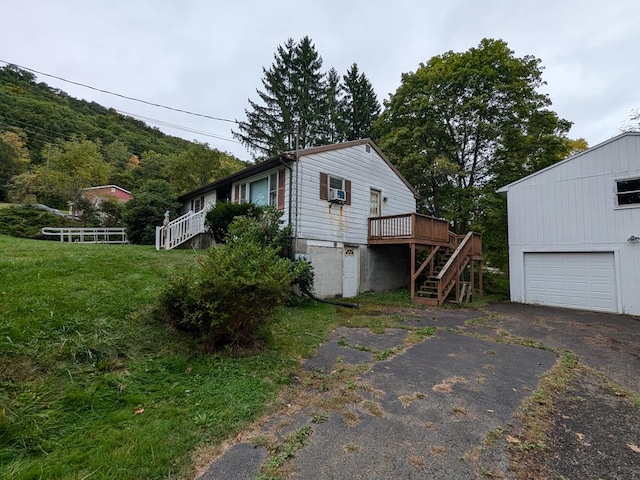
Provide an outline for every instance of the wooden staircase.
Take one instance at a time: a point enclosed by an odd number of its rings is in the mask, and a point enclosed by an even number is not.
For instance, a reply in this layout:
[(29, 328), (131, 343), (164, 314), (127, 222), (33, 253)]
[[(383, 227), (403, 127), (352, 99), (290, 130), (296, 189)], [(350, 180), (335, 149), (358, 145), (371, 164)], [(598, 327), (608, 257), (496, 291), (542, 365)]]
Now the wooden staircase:
[[(433, 306), (441, 306), (448, 297), (455, 291), (455, 302), (472, 301), (475, 288), (475, 281), (474, 260), (480, 260), (479, 275), (479, 290), (482, 291), (482, 279), (481, 270), (482, 252), (480, 235), (470, 231), (466, 236), (451, 235), (451, 243), (447, 246), (435, 246), (420, 267), (412, 277), (412, 301)], [(467, 269), (467, 282), (461, 279)], [(421, 276), (422, 272), (428, 267), (427, 276)]]

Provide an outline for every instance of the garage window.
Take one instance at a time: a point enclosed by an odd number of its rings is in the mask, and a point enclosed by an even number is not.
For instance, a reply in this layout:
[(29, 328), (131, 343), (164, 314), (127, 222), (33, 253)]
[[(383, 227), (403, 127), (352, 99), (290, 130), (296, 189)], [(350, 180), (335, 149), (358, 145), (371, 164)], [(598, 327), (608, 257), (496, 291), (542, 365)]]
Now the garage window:
[(640, 178), (634, 178), (632, 179), (616, 180), (616, 187), (617, 205), (621, 206), (634, 205), (640, 205)]

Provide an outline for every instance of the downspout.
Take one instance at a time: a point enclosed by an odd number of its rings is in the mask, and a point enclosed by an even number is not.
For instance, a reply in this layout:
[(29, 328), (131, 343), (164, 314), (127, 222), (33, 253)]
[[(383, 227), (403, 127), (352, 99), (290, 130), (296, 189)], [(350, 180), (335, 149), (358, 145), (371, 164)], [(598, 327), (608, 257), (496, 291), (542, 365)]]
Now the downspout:
[(296, 172), (295, 187), (296, 194), (295, 195), (295, 216), (294, 239), (294, 252), (298, 252), (298, 234), (299, 212), (299, 159), (298, 155), (299, 147), (299, 127), (296, 123), (295, 131), (296, 135), (295, 154), (296, 167), (295, 168)]
[(280, 162), (281, 162), (283, 166), (289, 170), (289, 194), (288, 217), (288, 224), (291, 225), (292, 221), (292, 188), (293, 174), (293, 170), (291, 166), (290, 166), (286, 163), (285, 162), (281, 156), (280, 158)]

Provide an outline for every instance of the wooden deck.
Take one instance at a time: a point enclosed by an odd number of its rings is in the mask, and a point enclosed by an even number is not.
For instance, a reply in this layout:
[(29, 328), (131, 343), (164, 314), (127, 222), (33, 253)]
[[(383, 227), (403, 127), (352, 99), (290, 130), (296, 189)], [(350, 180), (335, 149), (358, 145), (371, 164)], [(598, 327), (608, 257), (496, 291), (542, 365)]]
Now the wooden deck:
[[(440, 307), (449, 294), (455, 289), (455, 297), (457, 301), (472, 298), (475, 287), (475, 261), (479, 262), (478, 267), (478, 284), (480, 298), (483, 290), (482, 273), (482, 236), (474, 232), (469, 232), (465, 235), (457, 235), (450, 231), (448, 221), (415, 213), (368, 218), (368, 245), (392, 245), (405, 244), (411, 248), (411, 297), (412, 301)], [(420, 266), (416, 269), (417, 250), (427, 250), (427, 254)], [(461, 276), (468, 267), (470, 281), (465, 282), (461, 281)], [(424, 283), (419, 289), (417, 283), (422, 276)], [(445, 264), (435, 265), (436, 258)]]
[(448, 221), (416, 213), (403, 214), (368, 218), (368, 245), (393, 244), (409, 244), (447, 246), (452, 243)]

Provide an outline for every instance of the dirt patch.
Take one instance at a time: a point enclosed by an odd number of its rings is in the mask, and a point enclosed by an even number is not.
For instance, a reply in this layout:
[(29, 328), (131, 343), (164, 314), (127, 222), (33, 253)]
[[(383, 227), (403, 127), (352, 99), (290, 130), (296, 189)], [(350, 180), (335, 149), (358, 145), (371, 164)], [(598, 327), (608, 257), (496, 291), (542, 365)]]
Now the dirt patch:
[(453, 387), (459, 383), (466, 384), (469, 382), (464, 378), (455, 376), (447, 378), (440, 383), (433, 386), (432, 389), (437, 392), (444, 393), (453, 393)]
[(553, 400), (554, 409), (550, 414), (545, 449), (535, 449), (519, 457), (518, 479), (616, 479), (633, 480), (640, 479), (640, 452), (636, 451), (640, 444), (640, 408), (632, 400), (606, 385), (599, 377), (585, 372), (581, 372), (569, 382), (568, 389)]

